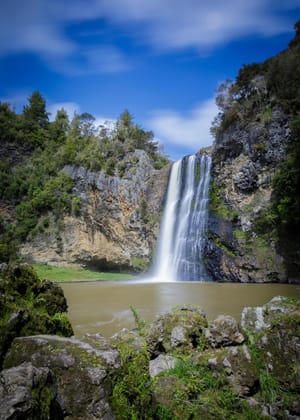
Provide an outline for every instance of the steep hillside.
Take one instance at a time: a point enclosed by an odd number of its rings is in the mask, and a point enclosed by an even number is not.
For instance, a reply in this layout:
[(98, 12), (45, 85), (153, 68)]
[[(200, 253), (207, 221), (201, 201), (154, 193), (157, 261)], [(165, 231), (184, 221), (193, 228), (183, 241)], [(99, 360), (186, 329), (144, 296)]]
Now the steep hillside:
[(211, 212), (208, 243), (206, 251), (207, 267), (213, 279), (222, 281), (261, 282), (300, 282), (300, 245), (299, 236), (300, 206), (300, 171), (299, 167), (300, 121), (300, 21), (296, 26), (296, 36), (285, 51), (263, 63), (244, 66), (240, 71), (234, 83), (228, 81), (220, 87), (217, 98), (220, 112), (213, 124), (215, 139), (212, 155), (213, 159), (213, 181), (211, 191)]
[(64, 215), (59, 221), (59, 226), (52, 215), (49, 219), (49, 225), (42, 232), (38, 232), (21, 246), (20, 253), (26, 260), (59, 265), (80, 265), (97, 270), (138, 271), (146, 269), (152, 259), (152, 254), (156, 241), (163, 198), (168, 178), (169, 166), (156, 171), (152, 165), (149, 157), (144, 150), (137, 150), (127, 154), (124, 160), (126, 164), (122, 177), (115, 175), (108, 175), (103, 171), (96, 172), (88, 170), (80, 166), (66, 165), (63, 170), (73, 181), (73, 196), (79, 199), (81, 204), (78, 212)]
[(6, 103), (0, 104), (0, 174), (2, 179), (0, 194), (0, 261), (7, 262), (21, 257), (28, 261), (42, 262), (63, 265), (80, 265), (103, 270), (143, 270), (151, 260), (159, 223), (161, 210), (169, 172), (168, 160), (160, 153), (158, 144), (154, 141), (152, 132), (147, 132), (134, 123), (129, 111), (125, 111), (115, 124), (96, 127), (92, 116), (86, 113), (79, 115), (75, 114), (71, 122), (63, 109), (58, 111), (54, 122), (49, 122), (46, 104), (40, 93), (34, 92), (19, 116)]

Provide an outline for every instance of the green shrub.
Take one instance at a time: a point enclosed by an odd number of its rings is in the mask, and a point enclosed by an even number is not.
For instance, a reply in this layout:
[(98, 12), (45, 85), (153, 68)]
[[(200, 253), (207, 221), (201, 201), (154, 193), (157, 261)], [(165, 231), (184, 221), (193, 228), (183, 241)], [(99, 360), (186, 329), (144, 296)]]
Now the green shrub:
[(111, 403), (114, 414), (117, 420), (127, 420), (152, 419), (152, 398), (151, 391), (149, 370), (148, 366), (149, 362), (149, 355), (146, 350), (140, 349), (135, 349), (126, 344), (121, 344), (119, 350), (120, 350), (123, 363), (123, 367), (117, 373), (114, 378), (114, 384), (111, 399)]

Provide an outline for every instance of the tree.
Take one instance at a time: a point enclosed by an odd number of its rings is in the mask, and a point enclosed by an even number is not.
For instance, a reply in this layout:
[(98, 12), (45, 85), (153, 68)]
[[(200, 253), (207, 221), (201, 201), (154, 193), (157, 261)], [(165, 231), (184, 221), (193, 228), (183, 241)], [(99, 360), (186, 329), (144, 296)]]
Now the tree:
[(48, 131), (49, 123), (48, 114), (46, 110), (46, 103), (44, 99), (40, 93), (36, 91), (31, 96), (28, 100), (30, 104), (23, 107), (22, 122), (21, 128), (24, 134), (24, 138), (26, 142), (30, 143), (33, 147), (40, 146), (44, 146), (45, 142), (48, 138)]
[(38, 127), (41, 128), (47, 128), (49, 123), (48, 114), (46, 110), (46, 102), (42, 96), (39, 92), (35, 91), (28, 100), (30, 105), (24, 106), (23, 112), (24, 120), (28, 125), (28, 129), (34, 129)]
[(0, 140), (1, 142), (6, 141), (10, 142), (15, 140), (17, 133), (17, 115), (11, 109), (9, 104), (7, 103), (1, 103), (0, 101)]
[(56, 142), (60, 144), (63, 144), (66, 140), (66, 136), (68, 132), (70, 124), (67, 112), (63, 108), (59, 110), (58, 109), (55, 119), (51, 124), (50, 128), (51, 134), (52, 139)]

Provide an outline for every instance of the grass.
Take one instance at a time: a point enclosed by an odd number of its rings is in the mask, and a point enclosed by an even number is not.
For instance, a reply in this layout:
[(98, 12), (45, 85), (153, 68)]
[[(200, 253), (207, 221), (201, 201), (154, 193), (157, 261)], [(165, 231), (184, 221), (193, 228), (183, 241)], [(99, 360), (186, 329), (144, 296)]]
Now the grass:
[(131, 279), (134, 277), (128, 274), (105, 272), (100, 272), (92, 271), (81, 268), (62, 267), (52, 266), (44, 264), (33, 264), (34, 268), (41, 279), (48, 279), (52, 281), (59, 282), (67, 282), (86, 281), (99, 280), (97, 281), (120, 280), (126, 280)]

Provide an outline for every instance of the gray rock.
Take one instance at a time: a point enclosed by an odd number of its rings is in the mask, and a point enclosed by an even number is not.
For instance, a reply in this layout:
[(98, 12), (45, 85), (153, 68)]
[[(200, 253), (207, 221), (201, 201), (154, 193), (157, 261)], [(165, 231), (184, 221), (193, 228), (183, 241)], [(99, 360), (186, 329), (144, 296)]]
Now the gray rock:
[(89, 342), (80, 341), (74, 338), (64, 338), (56, 336), (42, 335), (16, 338), (6, 356), (5, 367), (17, 365), (22, 361), (30, 362), (37, 368), (48, 366), (55, 375), (57, 382), (57, 399), (65, 417), (87, 419), (85, 420), (104, 419), (115, 419), (109, 404), (107, 391), (111, 386), (111, 374), (121, 367), (121, 360), (119, 352), (112, 345), (110, 349), (107, 342), (102, 351), (100, 345), (91, 345), (97, 341), (95, 337), (91, 338)]
[(152, 378), (165, 371), (174, 368), (177, 360), (176, 358), (168, 355), (164, 355), (160, 354), (156, 359), (150, 361), (149, 364), (149, 369), (150, 375)]
[(254, 395), (258, 389), (259, 383), (259, 379), (256, 366), (252, 359), (248, 347), (244, 345), (236, 347), (228, 347), (225, 352), (215, 357), (217, 359), (207, 365), (212, 369), (218, 371), (224, 369), (229, 382), (236, 393), (242, 397)]
[(179, 325), (173, 328), (171, 334), (171, 345), (172, 347), (176, 347), (182, 344), (186, 344), (187, 342), (187, 332), (185, 328), (183, 326)]
[(247, 161), (244, 165), (242, 169), (242, 171), (235, 175), (234, 180), (235, 187), (241, 192), (244, 193), (249, 193), (254, 191), (257, 187), (258, 176), (254, 165), (252, 161)]
[(3, 370), (0, 374), (0, 416), (1, 420), (16, 419), (56, 418), (57, 419), (63, 418), (62, 410), (56, 399), (56, 382), (53, 374), (47, 367), (36, 368), (30, 363), (24, 363), (18, 366)]
[(214, 320), (206, 331), (205, 334), (208, 345), (214, 348), (225, 346), (235, 345), (243, 343), (245, 339), (243, 335), (239, 330), (238, 322), (234, 318), (230, 316), (221, 315), (216, 319)]
[(175, 348), (184, 351), (192, 348), (196, 348), (199, 344), (203, 344), (204, 340), (204, 331), (207, 325), (207, 322), (204, 311), (196, 305), (187, 305), (174, 308), (172, 310), (161, 315), (152, 323), (146, 337), (146, 340), (151, 354), (156, 356), (162, 353), (168, 352)]
[(269, 327), (269, 322), (273, 319), (275, 315), (278, 315), (291, 312), (293, 311), (293, 306), (284, 304), (285, 298), (280, 296), (276, 296), (269, 302), (261, 307), (245, 307), (242, 312), (241, 319), (241, 325), (242, 329), (252, 333), (256, 333), (264, 330)]

